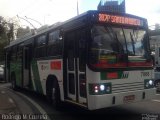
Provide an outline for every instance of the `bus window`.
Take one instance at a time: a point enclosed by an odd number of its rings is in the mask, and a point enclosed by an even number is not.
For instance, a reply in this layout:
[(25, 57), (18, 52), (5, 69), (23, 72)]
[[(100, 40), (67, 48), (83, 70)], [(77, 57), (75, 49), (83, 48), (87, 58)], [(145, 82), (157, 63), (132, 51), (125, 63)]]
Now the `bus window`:
[(98, 26), (94, 26), (92, 29), (92, 37), (93, 41), (91, 46), (90, 57), (90, 61), (92, 64), (96, 64), (96, 67), (101, 68), (109, 68), (122, 67), (126, 67), (126, 56), (125, 58), (126, 50), (126, 46), (125, 44), (123, 32), (121, 28), (116, 28), (114, 29), (115, 33), (113, 32), (113, 28), (109, 27), (100, 26), (100, 25)]
[(10, 66), (11, 55), (11, 51), (7, 51), (9, 52), (6, 52), (6, 66), (9, 70)]
[(79, 51), (78, 49), (79, 56), (78, 54), (79, 60), (79, 70), (82, 72), (84, 72), (86, 67), (85, 65), (86, 61), (86, 54), (83, 53), (86, 53), (86, 34), (85, 30), (82, 30), (77, 32), (77, 38), (79, 43), (78, 47), (79, 45)]
[(11, 60), (12, 62), (16, 60), (17, 47), (18, 46), (14, 46), (11, 50), (12, 51), (11, 54)]
[(50, 33), (49, 34), (49, 38), (48, 45), (47, 49), (48, 47), (47, 54), (49, 56), (57, 56), (62, 55), (62, 38), (60, 34), (60, 33), (59, 29), (58, 31), (54, 31)]
[(146, 38), (144, 37), (146, 32), (145, 30), (130, 29), (124, 28), (121, 27), (121, 28), (116, 27), (104, 26), (97, 25), (92, 28), (92, 37), (93, 41), (91, 46), (90, 55), (90, 62), (91, 62), (93, 66), (95, 66), (99, 68), (122, 68), (129, 67), (150, 66), (150, 63), (147, 63), (148, 58), (147, 57), (146, 53), (144, 52), (145, 50), (143, 43), (144, 42)]
[(21, 44), (18, 46), (17, 53), (17, 60), (21, 60), (20, 61), (22, 60), (22, 56), (23, 52), (22, 54), (23, 44)]
[(68, 60), (68, 69), (69, 71), (73, 71), (75, 69), (74, 66), (75, 60), (74, 62), (75, 55), (76, 57), (75, 50), (75, 36), (76, 38), (75, 33), (69, 33), (67, 37), (67, 44), (66, 42), (67, 46), (68, 54), (67, 52)]
[(36, 40), (36, 44), (35, 53), (35, 57), (38, 58), (45, 57), (46, 53), (46, 46), (45, 48), (46, 42), (46, 35), (43, 35), (39, 36)]

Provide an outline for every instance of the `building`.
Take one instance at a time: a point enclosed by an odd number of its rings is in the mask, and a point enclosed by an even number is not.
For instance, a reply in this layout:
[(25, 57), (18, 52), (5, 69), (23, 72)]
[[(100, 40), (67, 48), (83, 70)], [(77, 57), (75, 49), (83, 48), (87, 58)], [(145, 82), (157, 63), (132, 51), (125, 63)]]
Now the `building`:
[(126, 12), (125, 4), (125, 0), (101, 0), (97, 7), (98, 10), (103, 11), (117, 12), (124, 13)]
[(160, 29), (157, 29), (153, 30), (149, 30), (150, 44), (151, 50), (154, 51), (156, 47), (160, 47)]

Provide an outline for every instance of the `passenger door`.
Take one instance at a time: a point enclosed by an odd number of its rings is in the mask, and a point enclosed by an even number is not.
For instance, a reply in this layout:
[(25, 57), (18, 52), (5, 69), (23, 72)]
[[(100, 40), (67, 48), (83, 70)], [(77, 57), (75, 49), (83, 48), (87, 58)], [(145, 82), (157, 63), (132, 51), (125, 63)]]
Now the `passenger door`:
[(66, 74), (67, 94), (67, 98), (79, 103), (86, 103), (86, 43), (86, 36), (85, 29), (80, 29), (78, 30), (69, 32), (65, 34), (65, 53), (66, 69), (65, 67)]

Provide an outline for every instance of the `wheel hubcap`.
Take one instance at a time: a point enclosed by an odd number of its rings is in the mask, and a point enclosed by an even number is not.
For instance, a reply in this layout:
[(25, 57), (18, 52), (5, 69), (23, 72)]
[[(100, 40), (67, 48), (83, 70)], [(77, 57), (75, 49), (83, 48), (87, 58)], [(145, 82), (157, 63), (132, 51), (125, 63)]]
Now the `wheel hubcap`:
[(52, 88), (52, 100), (55, 100), (55, 88)]

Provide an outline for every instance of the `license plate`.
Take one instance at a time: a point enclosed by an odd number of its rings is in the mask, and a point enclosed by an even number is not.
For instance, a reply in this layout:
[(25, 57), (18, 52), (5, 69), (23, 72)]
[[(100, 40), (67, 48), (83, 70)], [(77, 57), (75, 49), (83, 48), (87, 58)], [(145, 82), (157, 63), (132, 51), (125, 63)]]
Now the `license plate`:
[(123, 101), (126, 102), (131, 102), (135, 100), (135, 95), (127, 95), (129, 96), (124, 96)]

